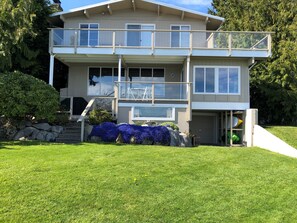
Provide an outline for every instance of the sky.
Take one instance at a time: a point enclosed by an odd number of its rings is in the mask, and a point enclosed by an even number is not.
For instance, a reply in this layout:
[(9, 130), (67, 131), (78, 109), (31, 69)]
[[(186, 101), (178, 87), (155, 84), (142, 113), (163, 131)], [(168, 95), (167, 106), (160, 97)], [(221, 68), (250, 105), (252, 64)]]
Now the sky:
[[(158, 0), (156, 1), (167, 3), (178, 6), (193, 10), (198, 10), (196, 11), (207, 13), (209, 7), (210, 9), (212, 0)], [(62, 7), (64, 11), (69, 11), (70, 9), (79, 7), (87, 5), (94, 4), (105, 1), (107, 0), (60, 0), (62, 4)]]

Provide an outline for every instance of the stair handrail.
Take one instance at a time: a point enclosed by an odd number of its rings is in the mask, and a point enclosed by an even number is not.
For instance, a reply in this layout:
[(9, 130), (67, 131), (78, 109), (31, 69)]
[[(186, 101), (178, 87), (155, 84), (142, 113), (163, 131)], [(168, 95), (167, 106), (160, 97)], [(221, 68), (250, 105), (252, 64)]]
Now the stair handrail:
[(96, 99), (97, 98), (92, 98), (89, 102), (84, 110), (81, 114), (78, 120), (77, 121), (77, 122), (81, 122), (81, 142), (85, 141), (84, 140), (84, 135), (85, 119), (87, 114), (93, 105)]

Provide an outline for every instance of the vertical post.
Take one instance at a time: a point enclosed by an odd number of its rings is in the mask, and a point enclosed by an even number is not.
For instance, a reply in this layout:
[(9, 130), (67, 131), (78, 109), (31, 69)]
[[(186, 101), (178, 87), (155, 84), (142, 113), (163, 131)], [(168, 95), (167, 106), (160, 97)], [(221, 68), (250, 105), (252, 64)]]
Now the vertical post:
[(155, 34), (154, 31), (152, 31), (151, 36), (151, 43), (152, 55), (154, 51), (154, 46), (155, 48), (154, 44), (155, 46), (155, 40), (154, 42), (155, 37), (154, 39)]
[(272, 55), (271, 51), (271, 47), (272, 41), (271, 34), (269, 34), (268, 37), (268, 56), (270, 57)]
[(113, 31), (112, 40), (113, 54), (115, 53), (116, 37), (116, 35), (115, 31)]
[(232, 33), (229, 33), (228, 38), (228, 42), (229, 56), (231, 56), (232, 50)]
[(192, 54), (193, 46), (193, 34), (194, 33), (190, 32), (190, 38), (189, 36), (190, 40), (189, 38), (190, 44), (190, 56)]
[(228, 140), (227, 139), (228, 137), (227, 138), (228, 131), (228, 120), (227, 119), (228, 115), (226, 110), (225, 113), (225, 143), (226, 147), (228, 144)]
[(122, 61), (122, 57), (120, 54), (118, 64), (118, 81), (120, 84), (121, 80), (121, 67)]
[(231, 110), (230, 113), (230, 146), (233, 146), (233, 138), (232, 140), (233, 132), (233, 110)]
[[(224, 116), (223, 112), (221, 112), (221, 125), (220, 123), (221, 127), (221, 134), (220, 138), (222, 139), (224, 132), (223, 126), (224, 126), (223, 118)], [(223, 143), (220, 144), (223, 145)]]
[(70, 99), (70, 118), (72, 118), (73, 112), (73, 96), (71, 96)]
[(85, 141), (84, 140), (84, 129), (85, 123), (85, 119), (83, 118), (81, 122), (81, 142)]
[(54, 69), (54, 59), (55, 55), (53, 54), (51, 54), (50, 57), (50, 61), (49, 76), (49, 85), (53, 86)]
[(120, 83), (116, 83), (114, 86), (114, 92), (115, 90), (114, 98), (115, 96), (114, 101), (114, 114), (117, 119), (118, 117), (118, 107), (119, 93), (119, 89)]
[(53, 36), (54, 34), (54, 29), (52, 29), (50, 30), (49, 41), (49, 53), (52, 54), (53, 52), (53, 48), (54, 40), (53, 42), (54, 38)]
[(76, 54), (77, 53), (78, 39), (78, 34), (77, 30), (75, 30), (74, 35), (75, 35), (74, 38), (74, 53)]
[[(189, 83), (190, 81), (190, 56), (188, 56), (187, 59), (186, 74), (186, 82)], [(187, 85), (187, 95), (191, 93), (189, 90), (189, 85)]]
[[(191, 93), (190, 93), (187, 95), (188, 104), (187, 107), (187, 113), (188, 117), (187, 121), (190, 122), (188, 121), (192, 121), (192, 106), (191, 97)], [(189, 87), (189, 92), (192, 92), (191, 91), (191, 84), (189, 83), (187, 83), (188, 89)]]
[(154, 104), (155, 98), (155, 85), (156, 84), (152, 83), (152, 104)]

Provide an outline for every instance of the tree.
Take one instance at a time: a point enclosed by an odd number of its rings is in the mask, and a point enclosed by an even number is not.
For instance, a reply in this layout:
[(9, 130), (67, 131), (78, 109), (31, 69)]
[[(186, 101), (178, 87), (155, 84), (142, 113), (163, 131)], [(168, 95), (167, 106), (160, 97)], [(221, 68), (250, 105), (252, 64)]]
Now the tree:
[(45, 119), (52, 121), (55, 119), (56, 112), (59, 107), (59, 95), (57, 91), (51, 86), (46, 84), (45, 82), (30, 75), (24, 74), (20, 72), (10, 72), (0, 74), (0, 114), (5, 116), (6, 118), (15, 119), (24, 119), (28, 117), (34, 117), (38, 120)]
[(1, 0), (0, 23), (0, 60), (2, 61), (0, 65), (0, 71), (12, 71), (17, 70), (37, 76), (43, 79), (48, 76), (48, 63), (49, 59), (48, 50), (48, 31), (49, 23), (46, 21), (50, 13), (51, 13), (48, 0)]
[(226, 20), (222, 29), (232, 31), (270, 31), (274, 32), (272, 37), (273, 41), (272, 48), (272, 57), (266, 61), (258, 63), (251, 71), (251, 106), (259, 108), (259, 117), (262, 122), (273, 124), (297, 124), (297, 2), (294, 0), (273, 0), (269, 1), (263, 0), (253, 0), (249, 1), (239, 0), (213, 0), (211, 13), (225, 18)]

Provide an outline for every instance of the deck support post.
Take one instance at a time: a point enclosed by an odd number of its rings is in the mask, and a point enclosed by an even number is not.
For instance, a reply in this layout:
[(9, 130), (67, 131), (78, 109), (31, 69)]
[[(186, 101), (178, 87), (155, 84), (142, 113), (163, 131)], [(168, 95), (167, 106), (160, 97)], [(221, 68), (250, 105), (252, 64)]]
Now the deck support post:
[[(186, 73), (186, 82), (189, 83), (190, 81), (190, 56), (187, 57)], [(187, 83), (187, 94), (190, 94), (189, 90), (189, 86)]]
[(118, 67), (118, 82), (121, 82), (121, 75), (122, 61), (122, 56), (119, 56)]
[(54, 59), (55, 55), (53, 54), (51, 54), (50, 57), (50, 61), (49, 76), (49, 85), (53, 86), (54, 69)]

